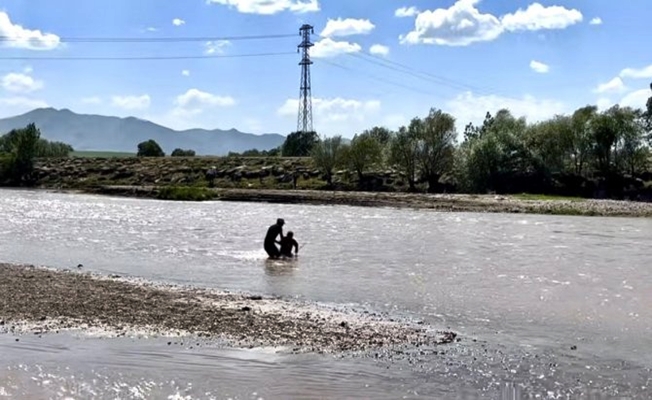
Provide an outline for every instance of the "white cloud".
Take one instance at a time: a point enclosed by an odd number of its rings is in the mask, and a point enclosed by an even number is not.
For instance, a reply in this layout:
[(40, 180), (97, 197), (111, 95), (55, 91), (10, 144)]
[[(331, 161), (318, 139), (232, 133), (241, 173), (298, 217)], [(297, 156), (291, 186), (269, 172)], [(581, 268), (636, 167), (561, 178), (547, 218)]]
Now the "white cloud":
[(564, 103), (555, 100), (547, 99), (538, 99), (531, 96), (525, 96), (521, 99), (509, 98), (493, 95), (484, 96), (476, 95), (471, 92), (465, 92), (448, 101), (446, 111), (452, 114), (456, 119), (458, 130), (461, 130), (469, 122), (476, 124), (481, 124), (487, 111), (491, 112), (494, 116), (499, 109), (506, 108), (517, 118), (522, 116), (526, 117), (529, 122), (535, 122), (547, 119), (557, 114), (561, 114), (569, 111)]
[(626, 68), (621, 71), (619, 75), (620, 77), (625, 78), (641, 79), (652, 78), (652, 65), (642, 68), (638, 69), (634, 68)]
[(426, 10), (417, 15), (414, 30), (405, 35), (400, 36), (400, 42), (406, 44), (432, 44), (454, 46), (465, 46), (475, 42), (490, 41), (495, 39), (503, 32), (503, 28), (498, 18), (493, 15), (481, 13), (474, 5), (480, 0), (459, 0), (447, 9)]
[(649, 89), (641, 89), (629, 93), (623, 97), (619, 104), (624, 107), (628, 106), (637, 109), (645, 109), (647, 101), (652, 95)]
[(370, 54), (386, 56), (388, 55), (390, 51), (389, 47), (382, 45), (378, 44), (373, 44), (369, 49)]
[(176, 26), (180, 26), (185, 24), (185, 21), (179, 18), (175, 18), (172, 20), (172, 24)]
[(648, 89), (640, 89), (629, 92), (619, 99), (613, 100), (613, 98), (602, 96), (597, 99), (596, 104), (600, 112), (604, 111), (615, 105), (622, 107), (631, 107), (635, 109), (645, 109), (648, 98), (652, 97), (652, 92)]
[(220, 96), (199, 90), (200, 89), (192, 88), (184, 93), (177, 96), (174, 102), (174, 107), (170, 112), (163, 116), (156, 118), (159, 123), (179, 129), (187, 129), (191, 127), (197, 127), (201, 116), (209, 117), (209, 119), (215, 118), (215, 112), (206, 113), (206, 111), (235, 105), (235, 100), (229, 96)]
[(394, 130), (398, 130), (402, 126), (407, 126), (411, 119), (404, 114), (398, 113), (390, 114), (383, 117), (380, 124), (376, 125), (388, 127), (390, 129)]
[(149, 107), (151, 103), (151, 99), (149, 95), (146, 94), (138, 96), (112, 96), (112, 105), (116, 107), (122, 108), (128, 110), (140, 110), (145, 109)]
[(181, 74), (184, 76), (190, 76), (190, 71), (186, 69), (185, 69), (181, 71)]
[(93, 97), (86, 97), (81, 99), (81, 103), (84, 104), (86, 104), (97, 105), (102, 103), (102, 99), (100, 97), (96, 96), (91, 96)]
[(145, 30), (148, 32), (154, 32), (158, 31), (158, 29), (154, 27), (147, 27)]
[(450, 7), (446, 9), (427, 10), (417, 14), (414, 30), (399, 37), (401, 44), (431, 44), (453, 46), (465, 46), (478, 42), (493, 41), (505, 32), (512, 32), (526, 30), (535, 31), (545, 29), (562, 29), (581, 21), (583, 17), (578, 10), (557, 6), (545, 7), (538, 3), (533, 3), (526, 10), (520, 9), (513, 13), (504, 15), (500, 18), (492, 14), (480, 12), (476, 7), (480, 0), (459, 0)]
[(590, 25), (601, 25), (603, 22), (601, 18), (599, 17), (595, 17), (589, 21)]
[(615, 77), (610, 81), (599, 85), (594, 91), (596, 93), (621, 92), (626, 91), (626, 86), (620, 77)]
[[(321, 134), (340, 134), (346, 136), (353, 132), (367, 128), (370, 123), (370, 119), (378, 115), (381, 108), (381, 104), (379, 100), (360, 100), (337, 97), (335, 98), (314, 98), (312, 102), (313, 106), (314, 129)], [(281, 116), (295, 118), (298, 112), (299, 101), (296, 99), (288, 99), (276, 112)]]
[(328, 19), (327, 23), (320, 35), (323, 37), (338, 37), (356, 35), (369, 34), (376, 26), (367, 19), (354, 19), (350, 18), (344, 19), (339, 18), (337, 19)]
[(280, 12), (287, 11), (300, 14), (304, 13), (321, 11), (318, 0), (207, 0), (207, 3), (219, 4), (234, 8), (240, 13), (244, 13), (268, 15), (276, 14)]
[(395, 16), (400, 18), (405, 17), (411, 17), (416, 16), (419, 12), (417, 8), (413, 6), (409, 7), (402, 7), (395, 10)]
[(230, 46), (231, 42), (227, 40), (219, 40), (215, 41), (209, 41), (205, 43), (205, 54), (221, 54), (224, 52), (224, 48)]
[[(44, 87), (44, 82), (35, 79), (29, 75), (22, 73), (8, 73), (2, 77), (1, 82), (2, 87), (7, 91), (17, 93), (28, 93), (36, 91)], [(31, 72), (31, 68), (26, 70), (27, 73)]]
[(220, 107), (231, 106), (235, 104), (235, 100), (229, 96), (220, 96), (201, 91), (195, 88), (191, 88), (185, 93), (178, 96), (175, 101), (175, 106), (183, 109), (193, 114), (202, 112), (205, 108), (214, 107)]
[(501, 19), (502, 24), (506, 30), (511, 31), (527, 30), (534, 31), (545, 29), (563, 29), (580, 22), (584, 19), (582, 13), (575, 9), (568, 9), (562, 6), (553, 6), (545, 7), (538, 3), (532, 3), (526, 10), (520, 9), (514, 13), (505, 15)]
[(45, 33), (38, 30), (33, 30), (27, 29), (18, 24), (14, 24), (7, 13), (0, 11), (0, 36), (8, 38), (1, 43), (8, 47), (21, 48), (35, 50), (49, 50), (57, 48), (61, 43), (59, 36), (51, 33)]
[(544, 74), (549, 72), (550, 67), (546, 64), (535, 60), (530, 61), (530, 68), (535, 71), (535, 72)]
[(315, 43), (310, 52), (311, 56), (317, 58), (327, 58), (336, 56), (341, 54), (361, 52), (362, 47), (358, 44), (345, 41), (335, 41), (329, 38), (325, 38)]

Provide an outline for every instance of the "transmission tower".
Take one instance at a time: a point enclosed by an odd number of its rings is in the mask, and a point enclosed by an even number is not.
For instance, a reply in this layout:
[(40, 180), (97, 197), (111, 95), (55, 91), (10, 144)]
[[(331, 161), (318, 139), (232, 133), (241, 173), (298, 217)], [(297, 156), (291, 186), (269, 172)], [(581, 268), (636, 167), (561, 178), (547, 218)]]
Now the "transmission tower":
[(312, 104), (311, 91), (311, 84), (310, 65), (313, 63), (310, 58), (309, 49), (314, 45), (310, 40), (310, 35), (314, 33), (313, 26), (305, 24), (300, 27), (300, 34), (302, 37), (302, 42), (298, 46), (298, 51), (302, 54), (300, 64), (301, 70), (300, 96), (297, 129), (298, 132), (306, 133), (313, 131)]

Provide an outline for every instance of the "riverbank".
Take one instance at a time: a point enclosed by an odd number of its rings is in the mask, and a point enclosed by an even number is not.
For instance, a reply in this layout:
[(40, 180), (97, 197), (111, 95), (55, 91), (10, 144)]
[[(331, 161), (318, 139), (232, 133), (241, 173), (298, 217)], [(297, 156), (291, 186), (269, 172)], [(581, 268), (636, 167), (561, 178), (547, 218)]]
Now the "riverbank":
[(450, 332), (434, 332), (433, 328), (418, 323), (400, 322), (380, 314), (340, 309), (262, 296), (229, 293), (197, 288), (165, 285), (118, 277), (23, 265), (0, 264), (0, 333), (35, 334), (41, 335), (69, 330), (87, 332), (93, 331), (110, 336), (163, 336), (187, 338), (194, 340), (225, 341), (229, 346), (245, 348), (262, 347), (283, 347), (292, 352), (340, 353), (398, 349), (407, 346), (429, 347), (454, 341), (457, 334)]
[[(310, 158), (252, 157), (114, 157), (110, 158), (78, 158), (40, 159), (35, 166), (35, 186), (40, 189), (119, 196), (129, 196), (167, 200), (203, 201), (208, 200), (267, 202), (296, 204), (342, 205), (426, 209), (441, 211), (548, 214), (563, 215), (598, 216), (652, 217), (652, 202), (585, 199), (535, 195), (505, 195), (425, 194), (423, 186), (420, 193), (408, 193), (405, 180), (401, 173), (391, 169), (369, 173), (365, 188), (360, 187), (350, 171), (335, 171), (332, 188), (327, 187), (322, 175)], [(212, 184), (206, 177), (209, 170), (215, 171)]]
[[(233, 188), (179, 188), (180, 191), (188, 191), (185, 195), (188, 199), (205, 200), (324, 205), (339, 205), (406, 208), (453, 212), (478, 212), (544, 214), (581, 216), (641, 217), (648, 218), (652, 217), (652, 203), (627, 201), (584, 199), (571, 198), (567, 199), (543, 196), (436, 194), (381, 192), (360, 192), (312, 190), (237, 189)], [(71, 192), (156, 199), (165, 198), (174, 199), (175, 189), (169, 187), (147, 186), (98, 186), (76, 190)]]

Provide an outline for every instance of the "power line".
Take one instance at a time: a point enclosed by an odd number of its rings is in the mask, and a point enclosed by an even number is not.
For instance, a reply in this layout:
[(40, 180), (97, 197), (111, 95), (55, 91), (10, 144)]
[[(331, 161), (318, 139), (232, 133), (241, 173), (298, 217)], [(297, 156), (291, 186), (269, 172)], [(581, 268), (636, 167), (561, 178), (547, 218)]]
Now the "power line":
[[(296, 37), (296, 34), (274, 34), (272, 35), (229, 36), (216, 37), (212, 36), (194, 37), (164, 37), (156, 38), (134, 37), (60, 37), (58, 41), (68, 43), (153, 43), (189, 42), (224, 41), (262, 40)], [(25, 38), (16, 37), (0, 36), (0, 42), (4, 42), (25, 41)]]
[(38, 57), (24, 56), (10, 56), (0, 57), (0, 60), (28, 60), (35, 61), (39, 60), (56, 61), (120, 61), (143, 60), (171, 60), (194, 59), (208, 59), (231, 58), (260, 57), (287, 55), (296, 55), (296, 52), (270, 52), (266, 53), (234, 54), (208, 55), (169, 56), (99, 56), (95, 57), (87, 56), (72, 56), (68, 57), (56, 56), (42, 56)]
[(435, 95), (431, 92), (424, 91), (410, 86), (405, 85), (372, 75), (366, 72), (359, 71), (346, 66), (329, 61), (325, 59), (319, 59), (315, 61), (318, 63), (323, 63), (346, 70), (352, 72), (360, 74), (366, 77), (374, 80), (392, 85), (415, 92), (429, 96)]
[[(381, 58), (376, 56), (366, 54), (346, 53), (350, 56), (355, 57), (376, 65), (396, 71), (404, 73), (416, 78), (432, 82), (453, 88), (463, 90), (472, 90), (475, 92), (488, 95), (498, 93), (500, 92), (489, 87), (484, 88), (463, 83), (448, 78), (417, 70), (406, 65)], [(510, 97), (508, 96), (503, 93), (503, 97)]]

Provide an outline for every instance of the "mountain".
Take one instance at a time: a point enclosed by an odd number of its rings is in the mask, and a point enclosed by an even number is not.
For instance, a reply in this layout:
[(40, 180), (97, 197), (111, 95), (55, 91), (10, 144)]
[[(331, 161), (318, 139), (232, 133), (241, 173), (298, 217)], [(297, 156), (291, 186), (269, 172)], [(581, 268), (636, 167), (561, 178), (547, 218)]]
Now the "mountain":
[(133, 117), (122, 118), (109, 116), (78, 114), (67, 109), (39, 108), (18, 116), (0, 119), (0, 136), (13, 129), (22, 128), (32, 122), (40, 129), (42, 137), (51, 141), (58, 141), (70, 144), (76, 150), (136, 152), (138, 143), (151, 139), (155, 140), (168, 155), (176, 148), (192, 149), (199, 155), (226, 155), (229, 151), (240, 152), (251, 149), (269, 150), (282, 144), (286, 137), (279, 134), (268, 134), (258, 135), (241, 132), (235, 129), (225, 130), (217, 129), (213, 130), (197, 129), (178, 131), (144, 120)]

